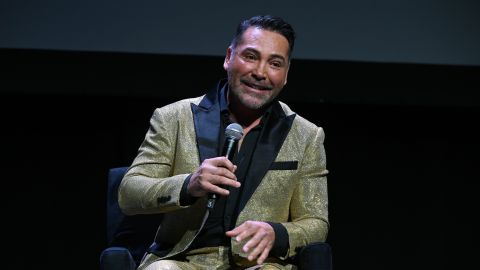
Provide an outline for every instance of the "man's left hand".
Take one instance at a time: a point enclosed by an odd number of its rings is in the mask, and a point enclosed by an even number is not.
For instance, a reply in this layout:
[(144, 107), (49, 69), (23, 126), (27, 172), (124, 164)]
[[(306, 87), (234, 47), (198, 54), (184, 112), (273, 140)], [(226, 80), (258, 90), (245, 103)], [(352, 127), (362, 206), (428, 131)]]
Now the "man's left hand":
[(265, 222), (255, 221), (247, 221), (242, 224), (234, 229), (226, 232), (226, 235), (230, 237), (235, 237), (235, 241), (241, 242), (242, 240), (250, 238), (242, 248), (248, 255), (247, 259), (252, 261), (258, 257), (257, 262), (258, 264), (262, 264), (268, 256), (270, 251), (272, 248), (275, 241), (275, 233), (273, 227), (269, 224)]

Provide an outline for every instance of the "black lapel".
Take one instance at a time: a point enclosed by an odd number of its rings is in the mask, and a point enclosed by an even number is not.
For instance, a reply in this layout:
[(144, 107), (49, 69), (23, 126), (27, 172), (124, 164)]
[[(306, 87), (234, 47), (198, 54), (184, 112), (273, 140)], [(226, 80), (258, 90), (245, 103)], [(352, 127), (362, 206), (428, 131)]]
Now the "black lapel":
[(210, 90), (201, 101), (199, 105), (191, 104), (195, 129), (198, 150), (199, 152), (200, 163), (206, 159), (218, 156), (218, 149), (220, 126), (220, 109), (218, 99), (219, 92), (222, 88), (222, 82), (220, 82), (215, 89)]
[(291, 127), (296, 114), (286, 116), (279, 102), (273, 102), (271, 114), (266, 120), (265, 125), (261, 132), (257, 145), (252, 158), (249, 171), (247, 174), (238, 210), (240, 213), (262, 180), (271, 165), (274, 161)]

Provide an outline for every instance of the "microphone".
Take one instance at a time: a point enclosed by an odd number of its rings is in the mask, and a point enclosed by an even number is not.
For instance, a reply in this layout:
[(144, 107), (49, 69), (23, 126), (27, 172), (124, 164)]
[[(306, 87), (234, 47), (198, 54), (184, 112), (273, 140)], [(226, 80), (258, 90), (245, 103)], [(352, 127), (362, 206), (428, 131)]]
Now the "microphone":
[[(238, 141), (242, 138), (243, 134), (243, 129), (240, 125), (236, 123), (232, 123), (227, 126), (225, 130), (225, 140), (221, 156), (225, 156), (228, 160), (233, 161), (234, 156), (236, 152)], [(217, 198), (217, 195), (214, 193), (208, 193), (207, 209), (213, 209)]]

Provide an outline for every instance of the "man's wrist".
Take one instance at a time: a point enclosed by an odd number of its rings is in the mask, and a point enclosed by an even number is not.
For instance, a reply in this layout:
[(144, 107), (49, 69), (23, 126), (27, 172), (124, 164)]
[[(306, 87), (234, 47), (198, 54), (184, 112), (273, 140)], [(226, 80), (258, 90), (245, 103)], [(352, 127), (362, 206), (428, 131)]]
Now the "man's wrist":
[(181, 192), (180, 195), (180, 205), (183, 206), (188, 206), (194, 203), (197, 199), (197, 197), (195, 197), (191, 196), (188, 192), (188, 185), (192, 176), (192, 174), (191, 174), (186, 177), (182, 186)]
[(288, 251), (289, 247), (289, 238), (288, 233), (285, 227), (280, 223), (270, 222), (266, 222), (270, 225), (271, 225), (274, 231), (275, 235), (275, 241), (273, 246), (270, 252), (270, 255), (276, 257), (285, 257)]

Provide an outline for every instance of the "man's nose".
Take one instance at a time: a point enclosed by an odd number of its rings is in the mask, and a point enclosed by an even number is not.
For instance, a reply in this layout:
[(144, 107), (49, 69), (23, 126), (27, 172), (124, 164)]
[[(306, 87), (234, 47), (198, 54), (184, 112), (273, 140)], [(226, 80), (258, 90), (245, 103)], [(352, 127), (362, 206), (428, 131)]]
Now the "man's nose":
[(258, 63), (253, 70), (252, 75), (256, 80), (262, 80), (266, 79), (266, 64), (264, 63)]

